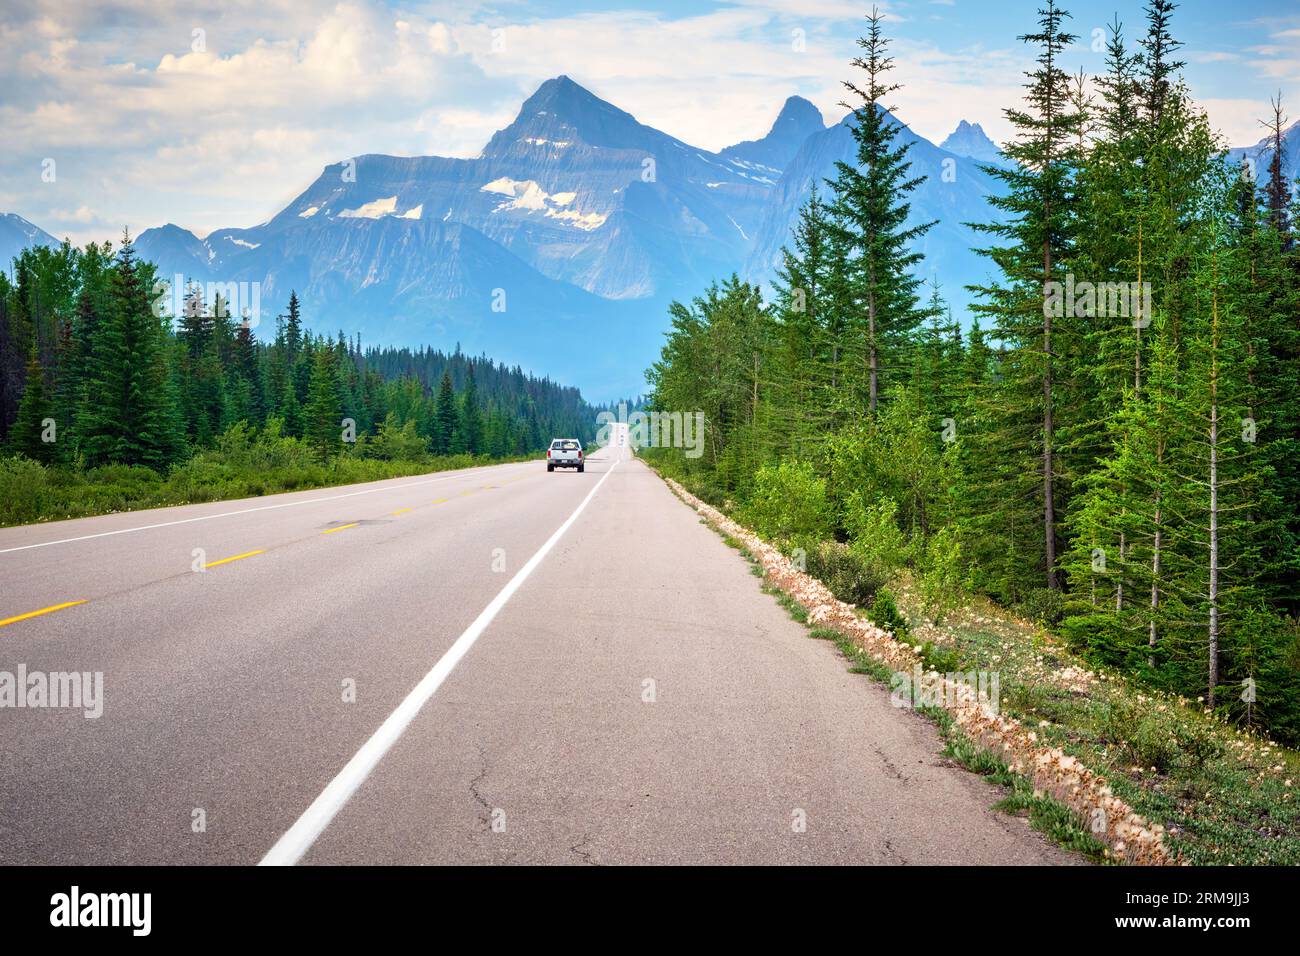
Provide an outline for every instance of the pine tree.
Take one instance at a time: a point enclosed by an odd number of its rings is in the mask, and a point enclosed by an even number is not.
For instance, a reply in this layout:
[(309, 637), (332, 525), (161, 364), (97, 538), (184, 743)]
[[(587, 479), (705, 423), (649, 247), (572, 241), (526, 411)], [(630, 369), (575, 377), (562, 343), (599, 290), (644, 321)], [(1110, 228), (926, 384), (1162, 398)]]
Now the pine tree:
[(847, 255), (842, 256), (853, 308), (854, 352), (863, 365), (867, 409), (874, 414), (882, 387), (906, 374), (904, 356), (908, 334), (922, 321), (925, 311), (918, 307), (917, 290), (922, 280), (912, 273), (923, 257), (912, 247), (935, 223), (904, 226), (911, 209), (905, 197), (926, 180), (924, 176), (910, 177), (909, 142), (894, 145), (901, 127), (883, 100), (901, 87), (887, 82), (886, 76), (893, 68), (879, 13), (874, 7), (868, 18), (868, 33), (857, 41), (866, 54), (856, 57), (852, 64), (866, 72), (865, 89), (848, 80), (843, 86), (860, 101), (854, 110), (855, 163), (837, 162), (832, 205), (834, 229)]
[(327, 462), (341, 451), (342, 414), (340, 405), (338, 379), (333, 351), (328, 346), (319, 346), (314, 351), (308, 395), (309, 399), (303, 411), (304, 437), (320, 459)]
[(468, 365), (466, 382), (461, 401), (459, 437), (464, 452), (473, 455), (483, 453), (483, 419), (478, 397), (474, 371), (474, 362)]
[(50, 419), (52, 410), (46, 393), (43, 371), (34, 346), (30, 352), (25, 374), (24, 390), (18, 406), (16, 419), (10, 432), (10, 445), (14, 451), (36, 461), (47, 463), (55, 459), (55, 444), (44, 440), (46, 429), (46, 421)]
[(1263, 190), (1269, 217), (1273, 230), (1281, 240), (1284, 251), (1290, 251), (1295, 242), (1290, 217), (1290, 206), (1292, 193), (1286, 172), (1286, 166), (1283, 135), (1287, 119), (1283, 112), (1281, 92), (1272, 102), (1272, 117), (1266, 124), (1270, 142), (1270, 152), (1266, 183)]
[(436, 401), (431, 441), (431, 450), (434, 455), (447, 455), (451, 453), (456, 435), (458, 420), (455, 395), (449, 369), (444, 369), (440, 383)]
[(288, 306), (288, 315), (285, 330), (285, 344), (291, 361), (296, 360), (304, 345), (302, 323), (300, 311), (300, 303), (295, 291), (291, 291)]
[(87, 461), (92, 464), (115, 463), (144, 465), (161, 470), (179, 457), (183, 446), (179, 417), (169, 371), (162, 322), (154, 315), (129, 236), (125, 236), (112, 272), (108, 312), (97, 333), (88, 376), (86, 400), (78, 426)]
[(782, 249), (783, 263), (774, 282), (775, 302), (773, 311), (778, 323), (774, 333), (772, 372), (774, 399), (779, 408), (776, 440), (784, 455), (804, 456), (811, 453), (816, 441), (831, 431), (832, 396), (836, 386), (833, 350), (839, 345), (833, 333), (832, 318), (839, 304), (835, 291), (841, 283), (842, 269), (832, 255), (829, 214), (814, 184), (809, 200), (801, 211), (792, 236), (792, 248)]
[(1175, 86), (1171, 79), (1185, 65), (1184, 61), (1173, 60), (1172, 56), (1183, 44), (1173, 38), (1170, 29), (1173, 12), (1178, 5), (1172, 0), (1149, 0), (1146, 9), (1148, 31), (1142, 41), (1144, 73), (1142, 83), (1142, 90), (1147, 123), (1148, 127), (1153, 130), (1159, 129), (1165, 116), (1165, 110)]
[[(1021, 37), (1021, 41), (1038, 45), (1037, 68), (1027, 74), (1027, 110), (1009, 109), (1004, 112), (1019, 135), (1003, 152), (1017, 164), (1011, 168), (985, 166), (985, 171), (1003, 183), (1008, 192), (989, 201), (1009, 218), (977, 227), (1007, 244), (982, 250), (1003, 272), (1003, 285), (975, 288), (983, 301), (974, 308), (995, 320), (995, 335), (1005, 346), (998, 365), (1003, 382), (980, 422), (988, 438), (1002, 445), (1001, 454), (1016, 465), (1000, 467), (993, 499), (999, 511), (1033, 501), (1039, 509), (1037, 562), (1040, 579), (1052, 591), (1061, 587), (1056, 567), (1060, 533), (1056, 515), (1062, 510), (1056, 442), (1058, 408), (1068, 407), (1057, 389), (1063, 379), (1057, 356), (1073, 354), (1078, 331), (1070, 324), (1072, 303), (1063, 302), (1053, 284), (1066, 277), (1075, 232), (1074, 173), (1078, 160), (1076, 142), (1082, 117), (1071, 110), (1070, 80), (1059, 64), (1062, 51), (1077, 38), (1061, 29), (1068, 13), (1049, 0), (1040, 13), (1039, 32)], [(984, 517), (1010, 535), (1018, 549), (1029, 542), (1022, 540), (1029, 525), (1024, 516), (989, 515)], [(1023, 468), (1028, 457), (1036, 458), (1039, 488), (1035, 494)], [(1017, 570), (1007, 569), (1014, 579), (1010, 591), (1016, 593), (1028, 584)]]

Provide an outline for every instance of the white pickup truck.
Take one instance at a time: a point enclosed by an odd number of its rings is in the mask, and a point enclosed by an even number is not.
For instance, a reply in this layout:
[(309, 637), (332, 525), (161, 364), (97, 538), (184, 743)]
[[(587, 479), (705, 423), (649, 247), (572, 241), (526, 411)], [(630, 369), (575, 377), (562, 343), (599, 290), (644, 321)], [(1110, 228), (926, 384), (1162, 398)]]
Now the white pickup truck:
[(575, 468), (579, 472), (585, 472), (585, 463), (581, 443), (576, 439), (554, 439), (547, 451), (547, 472), (553, 472), (557, 467), (568, 468)]

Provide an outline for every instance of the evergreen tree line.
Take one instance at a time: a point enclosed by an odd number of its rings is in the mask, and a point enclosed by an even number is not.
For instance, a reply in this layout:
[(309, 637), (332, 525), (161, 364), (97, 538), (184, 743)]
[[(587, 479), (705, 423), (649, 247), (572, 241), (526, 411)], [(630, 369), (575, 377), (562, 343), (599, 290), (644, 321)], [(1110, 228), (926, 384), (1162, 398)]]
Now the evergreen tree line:
[(977, 289), (968, 330), (955, 321), (937, 282), (925, 286), (916, 241), (932, 224), (910, 224), (908, 197), (919, 181), (885, 111), (897, 90), (880, 16), (872, 13), (854, 65), (861, 80), (845, 84), (856, 114), (856, 158), (815, 190), (801, 214), (770, 302), (734, 277), (671, 309), (671, 330), (649, 377), (655, 409), (705, 411), (709, 429), (703, 457), (666, 456), (665, 463), (718, 500), (767, 502), (777, 475), (790, 512), (829, 537), (902, 534), (916, 572), (980, 591), (1058, 628), (1084, 655), (1293, 741), (1300, 739), (1300, 382), (1300, 256), (1294, 176), (1283, 164), (1281, 95), (1265, 123), (1274, 147), (1262, 169), (1233, 165), (1182, 81), (1171, 1), (1149, 0), (1135, 45), (1118, 19), (1109, 27), (1105, 72), (1092, 78), (1066, 72), (1069, 13), (1047, 0), (1032, 31), (1020, 38), (1037, 52), (1023, 101), (1004, 112), (1016, 134), (1005, 147), (1008, 167), (983, 167), (1002, 187), (981, 230), (992, 280)]
[(163, 473), (235, 427), (303, 439), (322, 462), (344, 454), (406, 460), (453, 454), (508, 456), (541, 450), (554, 435), (592, 435), (596, 415), (576, 390), (457, 350), (450, 355), (431, 349), (362, 349), (360, 341), (315, 335), (306, 329), (298, 298), (291, 293), (285, 314), (276, 317), (273, 338), (265, 342), (218, 294), (208, 303), (198, 286), (185, 291), (180, 317), (159, 313), (154, 266), (137, 258), (128, 236), (115, 252), (109, 243), (25, 249), (13, 262), (11, 277), (0, 272), (0, 448), (43, 463), (70, 466), (143, 465)]

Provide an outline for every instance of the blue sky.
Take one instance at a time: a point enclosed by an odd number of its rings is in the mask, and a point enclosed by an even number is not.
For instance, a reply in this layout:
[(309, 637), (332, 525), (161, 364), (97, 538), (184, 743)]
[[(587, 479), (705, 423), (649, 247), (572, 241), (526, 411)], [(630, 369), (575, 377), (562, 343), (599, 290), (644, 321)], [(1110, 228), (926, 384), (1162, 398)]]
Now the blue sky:
[[(250, 226), (269, 218), (331, 162), (362, 153), (473, 155), (542, 80), (564, 72), (644, 122), (712, 150), (765, 132), (786, 96), (799, 92), (821, 107), (829, 122), (842, 114), (840, 90), (867, 5), (844, 0), (624, 3), (608, 2), (387, 2), (383, 0), (208, 0), (179, 4), (158, 0), (6, 0), (0, 18), (0, 127), (7, 141), (0, 163), (0, 211), (15, 211), (55, 234), (84, 242), (171, 221), (203, 233), (222, 226)], [(898, 0), (882, 4), (904, 88), (893, 99), (900, 117), (923, 135), (939, 141), (962, 119), (981, 123), (996, 140), (1008, 133), (1001, 111), (1016, 100), (1030, 53), (1015, 37), (1033, 28), (1037, 0)], [(1175, 19), (1191, 91), (1233, 146), (1256, 142), (1269, 97), (1281, 89), (1300, 118), (1300, 4), (1293, 0), (1184, 0)], [(1072, 29), (1082, 37), (1067, 65), (1090, 72), (1102, 68), (1091, 37), (1118, 13), (1134, 40), (1144, 25), (1140, 1), (1074, 0)], [(56, 176), (41, 175), (53, 159)]]

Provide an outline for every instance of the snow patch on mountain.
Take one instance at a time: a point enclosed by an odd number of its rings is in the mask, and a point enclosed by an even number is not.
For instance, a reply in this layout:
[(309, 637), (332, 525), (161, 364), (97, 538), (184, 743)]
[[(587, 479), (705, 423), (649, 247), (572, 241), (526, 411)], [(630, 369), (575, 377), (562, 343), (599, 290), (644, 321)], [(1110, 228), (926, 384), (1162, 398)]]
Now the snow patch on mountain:
[(507, 177), (501, 177), (480, 187), (480, 191), (507, 197), (495, 207), (495, 211), (521, 210), (527, 212), (543, 212), (545, 216), (567, 222), (579, 229), (591, 231), (603, 225), (607, 219), (606, 214), (592, 212), (586, 213), (567, 208), (576, 198), (576, 192), (568, 191), (549, 194), (535, 180), (518, 181)]
[(395, 214), (396, 210), (397, 195), (384, 199), (379, 199), (366, 203), (355, 209), (346, 209), (338, 214), (338, 218), (355, 218), (378, 219), (383, 216)]

